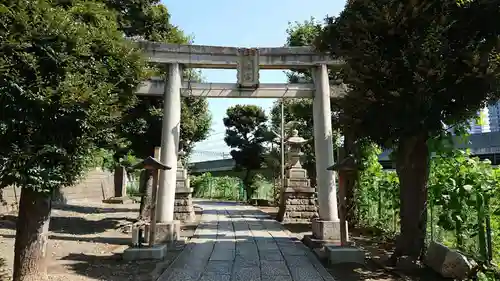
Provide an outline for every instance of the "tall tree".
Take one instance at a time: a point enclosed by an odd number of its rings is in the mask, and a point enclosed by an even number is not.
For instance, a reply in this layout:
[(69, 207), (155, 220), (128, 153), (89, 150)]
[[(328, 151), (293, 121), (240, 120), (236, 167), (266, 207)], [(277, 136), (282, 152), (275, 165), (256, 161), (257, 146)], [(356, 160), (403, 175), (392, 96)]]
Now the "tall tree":
[(69, 5), (56, 7), (52, 1), (17, 1), (11, 0), (0, 3), (0, 100), (2, 109), (0, 115), (0, 182), (22, 187), (17, 223), (13, 280), (47, 280), (45, 258), (51, 207), (51, 195), (55, 190), (74, 183), (87, 166), (90, 151), (113, 138), (114, 131), (122, 111), (134, 101), (134, 90), (141, 80), (145, 79), (144, 72), (145, 66), (140, 52), (131, 45), (118, 30), (115, 16), (101, 4), (91, 1), (74, 1)]
[[(337, 19), (330, 19), (319, 43), (320, 47), (346, 60), (347, 66), (344, 73), (345, 81), (351, 86), (351, 92), (342, 102), (342, 122), (358, 135), (367, 137), (386, 147), (395, 146), (397, 171), (401, 186), (400, 194), (401, 208), (400, 214), (401, 230), (394, 257), (407, 256), (416, 259), (423, 251), (426, 228), (427, 182), (429, 170), (429, 138), (444, 134), (443, 125), (459, 123), (471, 117), (490, 100), (497, 100), (500, 96), (498, 85), (499, 72), (498, 37), (500, 14), (497, 1), (479, 0), (460, 6), (453, 0), (434, 1), (430, 0), (419, 0), (404, 2), (393, 0), (372, 1), (358, 0), (350, 2)], [(493, 20), (486, 25), (484, 18)]]
[(237, 169), (245, 170), (245, 175), (243, 179), (248, 198), (250, 199), (254, 192), (254, 187), (252, 183), (252, 176), (251, 172), (261, 168), (265, 160), (264, 157), (266, 150), (265, 144), (271, 139), (267, 125), (268, 119), (263, 109), (254, 105), (237, 105), (227, 109), (226, 116), (223, 120), (226, 130), (226, 135), (224, 140), (229, 147), (233, 148), (231, 155), (235, 162)]
[[(154, 148), (160, 146), (162, 130), (163, 106), (163, 100), (156, 97), (141, 97), (139, 102), (135, 107), (130, 109), (124, 117), (120, 129), (122, 136), (128, 143), (123, 150), (117, 150), (119, 157), (125, 154), (131, 149), (133, 154), (140, 158), (145, 158), (152, 155)], [(189, 154), (196, 143), (205, 140), (210, 132), (211, 120), (211, 115), (208, 109), (208, 103), (207, 99), (195, 97), (183, 97), (181, 106), (181, 127), (180, 144), (184, 151)]]
[[(187, 44), (192, 41), (181, 29), (170, 22), (170, 15), (167, 8), (158, 0), (138, 0), (134, 1), (118, 0), (101, 0), (111, 9), (117, 12), (119, 27), (127, 37), (138, 38), (158, 42)], [(128, 111), (120, 128), (122, 139), (118, 140), (115, 146), (117, 160), (132, 151), (135, 156), (142, 158), (152, 155), (154, 148), (160, 145), (161, 137), (161, 126), (163, 106), (163, 99), (158, 97), (139, 97), (139, 101), (136, 106)], [(208, 102), (206, 98), (182, 97), (181, 118), (181, 134), (180, 139), (182, 148), (189, 154), (196, 143), (205, 140), (209, 135), (211, 123), (211, 115), (208, 109)], [(199, 72), (191, 70), (184, 72), (184, 78), (194, 82), (201, 82), (202, 78)], [(156, 72), (160, 74), (161, 70)]]

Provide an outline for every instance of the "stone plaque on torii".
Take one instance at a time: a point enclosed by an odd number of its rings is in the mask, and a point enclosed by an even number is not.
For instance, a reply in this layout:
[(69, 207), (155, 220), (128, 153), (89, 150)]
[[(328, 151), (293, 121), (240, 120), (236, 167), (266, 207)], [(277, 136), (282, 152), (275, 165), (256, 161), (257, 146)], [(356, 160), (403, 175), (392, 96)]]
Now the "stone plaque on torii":
[(258, 49), (252, 48), (239, 48), (238, 51), (239, 59), (237, 65), (237, 80), (240, 88), (248, 88), (257, 89), (259, 86), (259, 56)]

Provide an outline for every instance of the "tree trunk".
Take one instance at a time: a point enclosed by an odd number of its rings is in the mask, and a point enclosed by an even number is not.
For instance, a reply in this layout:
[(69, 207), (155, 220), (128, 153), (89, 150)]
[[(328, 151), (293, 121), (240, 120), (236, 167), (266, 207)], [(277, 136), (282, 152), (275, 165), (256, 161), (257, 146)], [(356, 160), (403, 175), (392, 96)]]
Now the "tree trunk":
[[(357, 212), (356, 191), (355, 192), (357, 177), (358, 179), (358, 171), (356, 170), (344, 174), (345, 186), (345, 196), (346, 220), (351, 227), (358, 224)], [(355, 138), (352, 133), (346, 132), (344, 138), (344, 156), (351, 154), (357, 156)]]
[(251, 182), (251, 170), (249, 170), (247, 169), (243, 180), (243, 184), (244, 184), (247, 195), (247, 200), (248, 200), (252, 199), (253, 193), (253, 188)]
[(139, 220), (144, 220), (149, 222), (151, 217), (152, 195), (152, 186), (153, 188), (152, 180), (152, 175), (150, 170), (143, 170), (140, 175), (139, 182), (139, 191), (141, 194), (141, 199), (139, 213)]
[(422, 134), (405, 138), (400, 140), (397, 152), (396, 165), (396, 169), (400, 183), (400, 233), (392, 259), (393, 263), (400, 257), (407, 256), (416, 261), (423, 253), (425, 245), (427, 214), (427, 184), (429, 173), (429, 152), (427, 144), (427, 134)]
[(26, 188), (22, 188), (20, 199), (19, 212), (17, 222), (15, 245), (14, 267), (13, 280), (15, 281), (48, 280), (46, 264), (46, 251), (51, 209), (51, 196), (46, 193), (37, 192)]
[(357, 211), (356, 192), (355, 187), (356, 189), (356, 183), (358, 176), (358, 171), (354, 171), (349, 173), (346, 173), (345, 177), (345, 184), (346, 216), (346, 220), (350, 226), (354, 226), (359, 224), (359, 221), (357, 217)]

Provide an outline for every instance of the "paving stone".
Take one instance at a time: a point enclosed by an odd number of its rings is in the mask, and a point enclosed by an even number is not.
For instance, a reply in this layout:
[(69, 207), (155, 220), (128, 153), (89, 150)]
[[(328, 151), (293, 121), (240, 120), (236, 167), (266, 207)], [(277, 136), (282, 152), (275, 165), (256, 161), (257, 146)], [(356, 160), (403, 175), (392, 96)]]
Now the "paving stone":
[(172, 268), (185, 269), (189, 269), (203, 271), (208, 261), (209, 260), (204, 260), (200, 259), (194, 260), (191, 256), (189, 261), (180, 260), (176, 260), (172, 266), (171, 265)]
[(236, 248), (241, 247), (257, 247), (257, 243), (253, 239), (251, 240), (237, 241), (236, 244)]
[(202, 273), (203, 272), (193, 270), (191, 269), (173, 269), (171, 273), (169, 274), (167, 279), (163, 279), (161, 275), (159, 279), (159, 280), (164, 281), (193, 281), (197, 281), (200, 277)]
[(273, 236), (275, 240), (278, 244), (286, 243), (290, 243), (295, 241), (294, 237), (284, 236), (286, 237), (275, 237)]
[(205, 270), (207, 272), (216, 273), (220, 275), (229, 275), (232, 273), (233, 261), (217, 261), (213, 260), (208, 262), (206, 267)]
[(288, 276), (291, 274), (290, 273), (286, 264), (285, 261), (271, 261), (261, 260), (261, 268), (262, 276)]
[(259, 255), (261, 260), (276, 261), (284, 260), (284, 259), (280, 251), (272, 250), (262, 250), (264, 251), (259, 251)]
[[(261, 278), (261, 281), (294, 281), (290, 275), (286, 276), (264, 276), (264, 274)], [(323, 280), (319, 280), (317, 281), (321, 281)]]
[(235, 235), (238, 237), (252, 237), (252, 241), (253, 240), (253, 236), (250, 230), (249, 232), (248, 229), (244, 230), (235, 230)]
[(253, 237), (252, 239), (242, 240), (236, 241), (236, 247), (247, 247), (252, 246), (257, 247), (255, 240), (253, 240)]
[[(206, 273), (204, 273), (199, 280), (200, 281), (230, 281), (231, 279), (231, 275), (221, 274), (216, 274), (208, 272)], [(181, 281), (180, 279), (179, 281)]]
[(261, 281), (261, 278), (260, 267), (247, 267), (243, 268), (234, 268), (231, 281)]
[(219, 251), (214, 251), (210, 257), (210, 260), (229, 261), (231, 261), (235, 259), (235, 251), (233, 250), (221, 250)]
[(264, 241), (266, 242), (261, 241), (257, 241), (257, 246), (260, 252), (261, 251), (279, 251), (279, 248), (277, 244), (273, 241)]
[(305, 264), (310, 264), (311, 262), (308, 257), (304, 255), (296, 256), (285, 255), (284, 258), (289, 267), (298, 267)]
[(259, 256), (258, 250), (255, 244), (248, 244), (244, 246), (237, 246), (236, 249), (236, 255), (242, 256), (249, 257)]
[(258, 256), (257, 257), (256, 259), (250, 259), (246, 257), (238, 256), (236, 256), (234, 262), (234, 268), (256, 267), (258, 267), (260, 266), (260, 260)]
[(205, 205), (201, 204), (204, 210), (201, 223), (195, 232), (196, 236), (189, 243), (176, 261), (158, 280), (163, 281), (285, 281), (335, 281), (316, 258), (311, 258), (312, 252), (299, 241), (291, 237), (282, 225), (270, 219), (254, 207), (228, 203), (212, 203)]
[(237, 244), (233, 241), (217, 241), (214, 247), (214, 252), (219, 251), (235, 251), (236, 245)]
[(206, 243), (200, 244), (196, 244), (190, 251), (197, 254), (198, 255), (202, 255), (204, 256), (208, 254), (209, 256), (213, 250), (214, 246), (214, 243), (212, 242), (208, 242)]
[(204, 268), (208, 261), (209, 256), (204, 257), (199, 255), (197, 259), (193, 259), (193, 255), (191, 251), (183, 251), (174, 262), (171, 267), (174, 268), (191, 268), (194, 270), (198, 270), (203, 271)]
[(322, 277), (316, 269), (316, 268), (311, 265), (304, 267), (299, 267), (289, 268), (293, 281), (322, 281), (323, 279)]
[(307, 255), (306, 251), (304, 249), (294, 246), (287, 246), (283, 247), (280, 247), (280, 249), (283, 255), (286, 256), (302, 256)]

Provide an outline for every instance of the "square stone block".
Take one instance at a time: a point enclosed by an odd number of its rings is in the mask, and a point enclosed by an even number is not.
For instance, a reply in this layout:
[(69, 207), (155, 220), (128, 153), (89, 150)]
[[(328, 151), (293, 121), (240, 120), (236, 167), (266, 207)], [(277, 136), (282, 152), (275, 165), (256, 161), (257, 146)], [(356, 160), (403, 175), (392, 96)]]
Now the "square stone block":
[[(180, 221), (171, 221), (173, 222), (168, 222), (156, 223), (156, 229), (154, 245), (159, 244), (170, 243), (179, 240), (180, 234)], [(146, 224), (144, 234), (146, 238), (145, 240), (149, 243), (149, 238), (150, 226)]]
[[(315, 219), (312, 222), (312, 229), (313, 237), (320, 240), (329, 240), (340, 241), (341, 236), (340, 235), (340, 221), (326, 221)], [(345, 227), (348, 235), (347, 221)], [(349, 240), (347, 234), (347, 241)]]
[(124, 251), (122, 256), (124, 260), (130, 261), (137, 260), (147, 260), (149, 259), (160, 260), (164, 258), (166, 254), (167, 250), (167, 245), (162, 244), (164, 245), (155, 245), (152, 247), (130, 248), (129, 248)]
[(302, 194), (305, 196), (309, 195), (310, 196), (312, 197), (312, 194), (316, 193), (316, 189), (315, 188), (307, 187), (287, 187), (284, 191), (285, 195), (284, 193), (285, 198), (296, 195), (297, 194)]
[(183, 186), (181, 187), (176, 189), (176, 198), (182, 198), (190, 196), (193, 191), (193, 188), (189, 188), (185, 186)]
[(286, 187), (297, 188), (305, 188), (310, 187), (310, 180), (306, 178), (303, 179), (299, 178), (286, 178), (285, 181), (285, 185)]
[(177, 169), (176, 174), (176, 179), (178, 179), (178, 182), (180, 178), (182, 182), (183, 181), (188, 177), (188, 175), (187, 170), (185, 169)]
[(350, 263), (365, 264), (365, 253), (361, 250), (357, 248), (353, 247), (345, 247), (333, 245), (327, 245), (326, 247), (328, 255), (328, 259), (331, 265), (332, 264)]
[(307, 171), (304, 169), (292, 168), (286, 171), (288, 172), (286, 174), (287, 178), (298, 179), (307, 179)]

